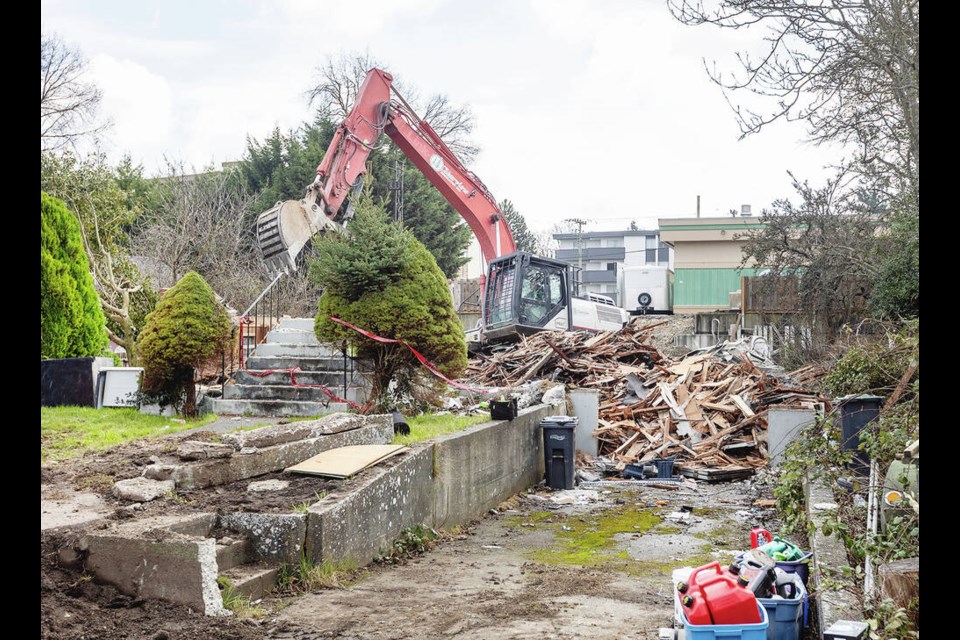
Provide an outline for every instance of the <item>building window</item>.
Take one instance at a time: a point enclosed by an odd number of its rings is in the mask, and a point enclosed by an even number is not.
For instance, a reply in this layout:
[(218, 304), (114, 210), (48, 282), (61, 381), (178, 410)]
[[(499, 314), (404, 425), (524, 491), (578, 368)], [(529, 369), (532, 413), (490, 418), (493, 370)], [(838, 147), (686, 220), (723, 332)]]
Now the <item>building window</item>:
[(624, 239), (621, 237), (614, 238), (608, 238), (604, 239), (603, 244), (604, 247), (613, 248), (619, 248), (624, 246)]
[(617, 263), (615, 262), (610, 262), (606, 264), (606, 270), (609, 271), (616, 271), (617, 267)]
[(659, 257), (658, 262), (668, 265), (669, 263), (669, 248), (661, 243), (660, 247), (658, 250)]
[(649, 248), (645, 250), (645, 263), (650, 264), (657, 262), (657, 248)]

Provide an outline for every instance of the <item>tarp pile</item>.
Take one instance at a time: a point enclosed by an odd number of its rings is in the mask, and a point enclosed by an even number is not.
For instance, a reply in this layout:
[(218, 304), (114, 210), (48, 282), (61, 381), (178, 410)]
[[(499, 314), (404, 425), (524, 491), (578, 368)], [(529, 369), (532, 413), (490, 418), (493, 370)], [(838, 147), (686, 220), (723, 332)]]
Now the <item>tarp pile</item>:
[(597, 388), (600, 393), (600, 425), (594, 434), (600, 441), (600, 453), (623, 465), (676, 455), (676, 462), (688, 475), (691, 470), (742, 471), (766, 464), (766, 410), (772, 405), (813, 408), (824, 400), (795, 381), (799, 378), (808, 384), (821, 374), (811, 367), (789, 374), (778, 374), (763, 349), (756, 349), (748, 340), (722, 344), (675, 361), (664, 359), (648, 341), (657, 324), (640, 329), (630, 325), (621, 330), (597, 334), (550, 332), (536, 334), (503, 351), (474, 358), (465, 377), (476, 385), (517, 386), (537, 377), (560, 381), (582, 388)]

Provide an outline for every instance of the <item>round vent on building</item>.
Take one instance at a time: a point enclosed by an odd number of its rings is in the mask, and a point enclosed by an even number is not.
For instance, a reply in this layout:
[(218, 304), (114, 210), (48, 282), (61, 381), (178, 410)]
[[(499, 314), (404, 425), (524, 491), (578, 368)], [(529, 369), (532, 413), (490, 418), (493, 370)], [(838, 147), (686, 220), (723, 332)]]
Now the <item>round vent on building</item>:
[(644, 307), (649, 306), (652, 302), (652, 296), (648, 293), (644, 292), (644, 293), (639, 294), (638, 299), (639, 304)]

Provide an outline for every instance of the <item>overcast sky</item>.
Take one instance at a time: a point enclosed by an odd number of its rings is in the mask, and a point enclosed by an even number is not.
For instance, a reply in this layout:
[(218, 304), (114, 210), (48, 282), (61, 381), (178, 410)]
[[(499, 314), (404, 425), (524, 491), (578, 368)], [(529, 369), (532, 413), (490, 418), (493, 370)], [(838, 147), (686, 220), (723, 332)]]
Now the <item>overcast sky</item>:
[(744, 141), (719, 88), (711, 84), (703, 68), (703, 58), (731, 69), (733, 51), (755, 44), (762, 34), (686, 27), (673, 20), (663, 0), (412, 0), (88, 1), (44, 0), (41, 5), (42, 31), (56, 31), (90, 58), (92, 77), (104, 91), (103, 112), (115, 122), (106, 145), (112, 159), (128, 152), (151, 173), (158, 172), (166, 155), (196, 168), (242, 157), (246, 136), (265, 137), (275, 125), (287, 130), (311, 118), (305, 95), (318, 66), (327, 56), (364, 51), (385, 62), (399, 79), (426, 94), (443, 91), (455, 103), (470, 103), (477, 120), (475, 140), (483, 149), (472, 167), (498, 199), (510, 198), (535, 230), (544, 230), (564, 218), (583, 217), (596, 229), (625, 228), (632, 219), (644, 228), (655, 228), (657, 217), (694, 216), (697, 194), (702, 197), (702, 215), (722, 215), (747, 203), (757, 213), (777, 198), (792, 195), (787, 170), (818, 181), (839, 153), (807, 145), (802, 126), (782, 123)]

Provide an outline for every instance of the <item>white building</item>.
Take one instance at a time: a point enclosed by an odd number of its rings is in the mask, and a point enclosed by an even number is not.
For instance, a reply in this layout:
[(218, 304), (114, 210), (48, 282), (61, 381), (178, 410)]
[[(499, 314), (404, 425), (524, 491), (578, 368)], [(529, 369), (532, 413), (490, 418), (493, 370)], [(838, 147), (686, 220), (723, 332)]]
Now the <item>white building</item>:
[(577, 233), (559, 233), (552, 236), (560, 244), (555, 257), (578, 267), (582, 264), (581, 282), (584, 289), (581, 293), (597, 293), (611, 297), (618, 305), (629, 309), (637, 306), (635, 300), (626, 300), (625, 296), (633, 289), (631, 278), (645, 267), (660, 267), (665, 272), (673, 269), (673, 250), (659, 240), (659, 230), (625, 230), (621, 231), (600, 231)]

